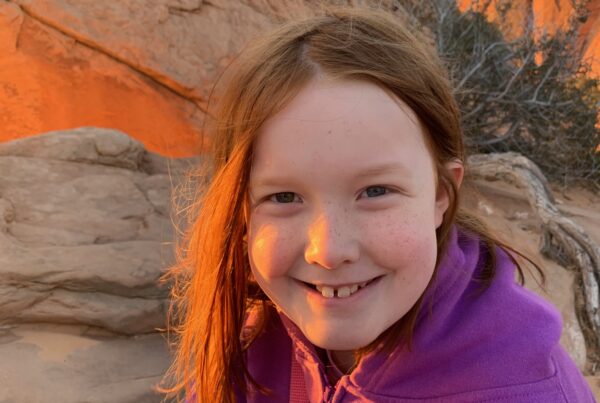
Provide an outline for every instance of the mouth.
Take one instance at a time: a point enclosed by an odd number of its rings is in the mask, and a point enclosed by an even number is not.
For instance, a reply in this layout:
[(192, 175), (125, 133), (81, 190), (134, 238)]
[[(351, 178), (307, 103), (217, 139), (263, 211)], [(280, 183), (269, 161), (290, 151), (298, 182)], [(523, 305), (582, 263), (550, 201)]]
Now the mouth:
[(325, 298), (346, 298), (359, 292), (363, 289), (370, 286), (372, 284), (383, 277), (382, 275), (361, 283), (357, 283), (340, 286), (317, 285), (302, 281), (298, 281), (306, 287), (320, 294)]

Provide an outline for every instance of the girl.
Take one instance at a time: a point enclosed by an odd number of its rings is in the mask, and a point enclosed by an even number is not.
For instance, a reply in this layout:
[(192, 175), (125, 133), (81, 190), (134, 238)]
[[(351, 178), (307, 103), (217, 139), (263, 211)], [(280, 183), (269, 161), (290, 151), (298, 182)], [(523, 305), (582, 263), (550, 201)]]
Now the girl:
[(178, 262), (164, 278), (174, 281), (171, 317), (179, 334), (177, 354), (171, 373), (176, 383), (163, 391), (173, 395), (184, 392), (189, 402), (289, 402), (594, 402), (586, 382), (559, 343), (562, 324), (555, 308), (513, 282), (515, 268), (522, 271), (509, 251), (475, 219), (459, 208), (459, 189), (463, 180), (465, 157), (458, 110), (443, 68), (424, 40), (410, 33), (398, 20), (379, 11), (344, 9), (283, 26), (247, 51), (235, 67), (217, 112), (211, 180), (191, 208), (192, 221)]

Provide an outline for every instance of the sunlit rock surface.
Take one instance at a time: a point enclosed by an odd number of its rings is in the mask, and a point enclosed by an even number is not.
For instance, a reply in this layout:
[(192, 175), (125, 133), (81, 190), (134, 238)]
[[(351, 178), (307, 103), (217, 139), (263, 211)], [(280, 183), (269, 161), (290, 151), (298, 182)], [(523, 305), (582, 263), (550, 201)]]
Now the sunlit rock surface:
[[(479, 2), (479, 4), (488, 4), (485, 13), (489, 19), (498, 23), (502, 26), (503, 33), (509, 38), (515, 38), (523, 34), (527, 29), (531, 29), (535, 38), (539, 38), (544, 34), (554, 35), (557, 30), (564, 30), (568, 27), (569, 21), (575, 13), (572, 0), (524, 0), (511, 2), (511, 7), (507, 12), (505, 18), (500, 19), (495, 7), (508, 3), (497, 0), (493, 0), (488, 2)], [(596, 77), (600, 77), (600, 0), (590, 0), (584, 3), (588, 14), (586, 20), (582, 22), (579, 33), (578, 44), (582, 54), (582, 58), (589, 62)], [(472, 0), (457, 0), (460, 10), (465, 10), (471, 7)]]
[[(86, 126), (111, 127), (124, 131), (142, 142), (148, 150), (175, 157), (197, 155), (210, 144), (210, 139), (202, 136), (202, 129), (212, 86), (231, 61), (250, 39), (289, 17), (314, 13), (316, 1), (280, 0), (133, 0), (106, 2), (90, 0), (0, 0), (0, 108), (1, 141), (34, 135), (48, 131)], [(569, 1), (532, 0), (527, 2), (516, 2), (508, 24), (511, 32), (521, 32), (526, 23), (529, 8), (534, 11), (534, 26), (551, 32), (565, 21), (571, 9)], [(600, 24), (600, 0), (589, 2), (590, 15), (582, 30), (581, 41), (585, 49), (585, 57), (595, 57), (597, 70)], [(382, 1), (381, 7), (393, 8), (393, 1)], [(350, 1), (327, 0), (323, 3), (355, 3)]]
[(0, 212), (0, 280), (0, 319), (20, 322), (43, 321), (99, 326), (116, 332), (130, 334), (149, 332), (164, 325), (166, 290), (157, 289), (156, 282), (161, 272), (161, 262), (166, 261), (168, 250), (161, 250), (161, 242), (168, 240), (171, 234), (167, 206), (170, 197), (169, 178), (163, 173), (151, 174), (144, 170), (144, 157), (146, 153), (141, 144), (119, 132), (96, 129), (82, 129), (69, 132), (55, 133), (0, 144)]
[(146, 151), (141, 143), (117, 130), (82, 128), (77, 130), (53, 132), (0, 144), (0, 292), (0, 402), (159, 402), (161, 397), (152, 390), (165, 372), (171, 360), (164, 336), (158, 329), (164, 329), (168, 290), (156, 283), (164, 269), (173, 263), (173, 224), (171, 220), (171, 188), (177, 185), (186, 170), (199, 163), (198, 159), (169, 160)]
[(159, 403), (163, 397), (153, 391), (153, 386), (159, 382), (171, 359), (163, 336), (156, 333), (129, 337), (123, 337), (102, 333), (95, 329), (79, 326), (41, 324), (37, 325), (26, 325), (0, 330), (0, 383), (0, 401), (14, 403), (60, 402), (65, 403)]
[(272, 6), (259, 1), (240, 2), (232, 0), (215, 2), (172, 0), (133, 0), (113, 2), (83, 0), (0, 0), (0, 105), (4, 113), (0, 114), (1, 142), (48, 131), (83, 126), (112, 127), (128, 133), (142, 142), (148, 150), (175, 157), (198, 155), (209, 143), (207, 138), (203, 144), (201, 130), (206, 104), (213, 81), (248, 39), (270, 26), (273, 16)]

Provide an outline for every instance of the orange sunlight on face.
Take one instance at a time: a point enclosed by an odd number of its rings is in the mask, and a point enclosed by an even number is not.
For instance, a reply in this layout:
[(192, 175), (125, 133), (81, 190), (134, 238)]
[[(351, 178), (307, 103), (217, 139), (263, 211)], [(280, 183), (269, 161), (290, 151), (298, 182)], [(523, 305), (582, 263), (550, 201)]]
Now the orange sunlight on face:
[(405, 314), (423, 293), (434, 271), (437, 247), (436, 232), (448, 204), (446, 193), (437, 189), (432, 158), (425, 144), (424, 135), (413, 112), (405, 105), (374, 84), (362, 81), (341, 81), (321, 80), (309, 84), (280, 112), (265, 123), (258, 134), (250, 180), (250, 208), (248, 248), (251, 269), (259, 285), (281, 311), (289, 317), (315, 346), (336, 351), (347, 351), (366, 346)]

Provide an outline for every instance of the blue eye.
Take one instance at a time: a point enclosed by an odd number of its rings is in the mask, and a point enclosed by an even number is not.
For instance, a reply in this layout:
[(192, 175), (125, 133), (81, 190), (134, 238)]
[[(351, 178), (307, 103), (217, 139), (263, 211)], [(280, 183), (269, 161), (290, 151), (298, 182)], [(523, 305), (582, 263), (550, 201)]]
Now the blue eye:
[(280, 192), (274, 194), (270, 196), (270, 200), (279, 203), (285, 204), (286, 203), (290, 203), (294, 202), (298, 198), (296, 194), (293, 192)]
[(363, 193), (365, 193), (369, 198), (381, 196), (387, 193), (388, 193), (388, 189), (386, 187), (382, 186), (371, 186), (367, 188), (366, 189)]

